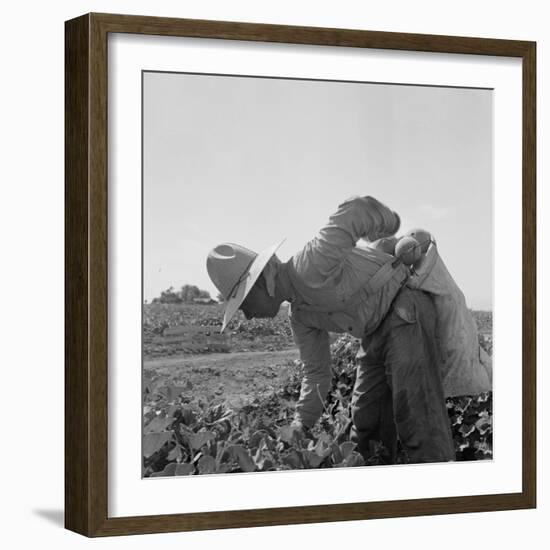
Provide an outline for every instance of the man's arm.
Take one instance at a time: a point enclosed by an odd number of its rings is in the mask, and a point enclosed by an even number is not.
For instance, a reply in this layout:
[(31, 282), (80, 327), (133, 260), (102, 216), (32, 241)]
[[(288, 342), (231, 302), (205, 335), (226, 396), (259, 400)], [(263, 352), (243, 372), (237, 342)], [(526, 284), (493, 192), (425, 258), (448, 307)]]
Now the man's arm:
[(295, 420), (307, 428), (312, 428), (322, 413), (326, 397), (330, 387), (332, 378), (330, 349), (328, 332), (320, 329), (307, 327), (294, 317), (291, 317), (294, 338), (300, 352), (300, 357), (304, 365), (304, 376), (302, 382), (299, 401), (296, 406)]
[[(400, 224), (399, 216), (375, 198), (368, 196), (363, 197), (353, 197), (340, 204), (337, 211), (330, 217), (327, 224), (320, 230), (318, 235), (305, 246), (302, 252), (295, 256), (295, 268), (304, 277), (306, 281), (314, 284), (320, 283), (327, 278), (336, 276), (343, 259), (355, 246), (358, 240), (362, 238), (372, 241), (393, 235), (398, 231)], [(307, 281), (308, 275), (313, 280)]]

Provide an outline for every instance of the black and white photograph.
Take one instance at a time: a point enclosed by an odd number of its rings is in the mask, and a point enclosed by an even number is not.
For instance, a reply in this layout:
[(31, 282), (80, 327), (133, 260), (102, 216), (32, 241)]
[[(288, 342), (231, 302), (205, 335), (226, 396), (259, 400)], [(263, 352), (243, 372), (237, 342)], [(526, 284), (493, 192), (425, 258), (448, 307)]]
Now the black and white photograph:
[(549, 537), (550, 475), (540, 475), (549, 459), (550, 377), (544, 371), (550, 360), (550, 293), (546, 291), (550, 262), (550, 207), (548, 147), (550, 132), (550, 37), (546, 3), (463, 2), (446, 10), (437, 0), (374, 2), (322, 2), (233, 0), (40, 2), (25, 0), (4, 5), (2, 113), (4, 144), (2, 209), (4, 420), (2, 548), (90, 550), (92, 543), (110, 549), (272, 550), (363, 545), (387, 550), (451, 550), (490, 545), (492, 550), (514, 550)]
[(142, 71), (142, 474), (143, 478), (242, 473), (268, 474), (279, 471), (493, 460), (492, 364), (494, 271), (493, 262), (493, 89), (274, 77)]

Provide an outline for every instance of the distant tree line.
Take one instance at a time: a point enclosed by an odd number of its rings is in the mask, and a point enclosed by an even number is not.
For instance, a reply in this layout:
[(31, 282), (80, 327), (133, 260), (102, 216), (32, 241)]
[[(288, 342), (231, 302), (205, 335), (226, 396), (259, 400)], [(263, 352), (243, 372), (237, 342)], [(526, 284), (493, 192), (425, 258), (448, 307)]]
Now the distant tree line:
[(182, 286), (180, 290), (178, 291), (171, 287), (166, 290), (162, 291), (160, 297), (153, 298), (152, 303), (172, 304), (193, 303), (217, 303), (211, 297), (209, 292), (198, 288), (196, 285), (191, 285), (187, 284)]

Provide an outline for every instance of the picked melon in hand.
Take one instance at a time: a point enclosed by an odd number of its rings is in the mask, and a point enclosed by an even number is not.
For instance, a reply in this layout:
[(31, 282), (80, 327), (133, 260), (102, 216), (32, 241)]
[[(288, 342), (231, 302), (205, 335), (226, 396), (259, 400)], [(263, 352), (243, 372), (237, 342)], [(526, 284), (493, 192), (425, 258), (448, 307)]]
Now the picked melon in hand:
[(412, 236), (403, 236), (397, 243), (395, 249), (395, 255), (402, 260), (403, 263), (408, 266), (412, 265), (420, 259), (422, 254), (420, 243)]
[(408, 232), (406, 236), (410, 236), (417, 240), (420, 245), (420, 249), (422, 254), (426, 253), (429, 247), (432, 237), (430, 233), (424, 229), (416, 228)]

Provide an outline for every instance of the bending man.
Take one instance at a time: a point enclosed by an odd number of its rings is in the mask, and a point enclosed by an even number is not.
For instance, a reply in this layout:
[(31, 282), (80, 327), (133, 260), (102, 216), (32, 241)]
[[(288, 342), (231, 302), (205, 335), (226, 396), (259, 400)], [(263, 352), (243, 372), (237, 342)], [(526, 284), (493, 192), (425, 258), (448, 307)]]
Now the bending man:
[(352, 438), (365, 458), (369, 456), (370, 442), (381, 440), (390, 453), (390, 462), (395, 460), (398, 437), (411, 462), (434, 462), (455, 460), (454, 448), (440, 373), (441, 362), (435, 336), (436, 315), (432, 301), (428, 293), (406, 287), (410, 269), (382, 250), (356, 247), (360, 238), (371, 242), (394, 235), (401, 225), (399, 216), (373, 197), (354, 197), (341, 204), (317, 235), (285, 264), (274, 255), (281, 242), (258, 254), (236, 244), (224, 243), (213, 249), (207, 258), (207, 269), (213, 282), (224, 297), (226, 306), (222, 331), (239, 307), (247, 319), (275, 317), (283, 300), (290, 302), (290, 318), (294, 338), (304, 365), (304, 378), (293, 424), (310, 430), (322, 413), (324, 400), (330, 388), (332, 377), (329, 332), (348, 333), (361, 339), (356, 381), (352, 398)]

